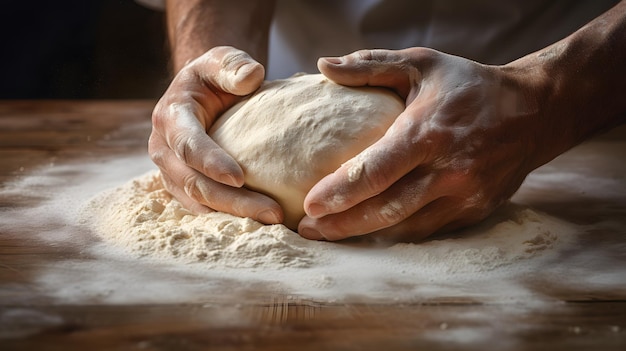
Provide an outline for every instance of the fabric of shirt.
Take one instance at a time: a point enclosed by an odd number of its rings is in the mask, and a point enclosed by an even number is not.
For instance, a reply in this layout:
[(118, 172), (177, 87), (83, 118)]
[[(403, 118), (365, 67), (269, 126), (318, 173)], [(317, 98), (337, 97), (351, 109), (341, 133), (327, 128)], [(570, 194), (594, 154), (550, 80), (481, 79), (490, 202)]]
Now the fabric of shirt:
[[(468, 58), (486, 64), (505, 64), (561, 40), (615, 5), (620, 0), (277, 0), (275, 11), (270, 33), (269, 60), (267, 71), (267, 79), (285, 78), (299, 72), (317, 73), (316, 60), (324, 56), (341, 56), (360, 49), (402, 49), (410, 47), (427, 47)], [(150, 8), (164, 8), (164, 0), (134, 0)]]
[(612, 7), (619, 1), (613, 0), (418, 0), (278, 0), (271, 30), (268, 72), (268, 79), (284, 78), (298, 72), (317, 73), (316, 58), (326, 56), (339, 56), (361, 49), (400, 49), (419, 46), (428, 47), (488, 64), (504, 64), (545, 47), (567, 36)]

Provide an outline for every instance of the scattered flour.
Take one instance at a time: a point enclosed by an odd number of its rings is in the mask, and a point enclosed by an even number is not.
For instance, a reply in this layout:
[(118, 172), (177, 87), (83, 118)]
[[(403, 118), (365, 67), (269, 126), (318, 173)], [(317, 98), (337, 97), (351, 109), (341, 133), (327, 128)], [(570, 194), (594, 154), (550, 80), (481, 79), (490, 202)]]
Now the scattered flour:
[(548, 250), (569, 241), (569, 237), (574, 231), (571, 225), (546, 215), (540, 214), (528, 208), (510, 205), (502, 210), (497, 212), (480, 225), (465, 230), (450, 237), (427, 241), (417, 246), (409, 244), (397, 244), (389, 249), (394, 256), (403, 257), (411, 259), (419, 266), (432, 268), (438, 261), (445, 260), (447, 264), (441, 267), (446, 273), (465, 272), (479, 272), (488, 271), (520, 261), (544, 254)]
[(242, 218), (219, 212), (215, 212), (196, 216), (189, 212), (165, 190), (160, 175), (157, 171), (152, 171), (118, 188), (103, 193), (91, 201), (83, 215), (95, 225), (98, 233), (108, 240), (127, 249), (135, 255), (182, 262), (205, 262), (210, 265), (216, 265), (230, 267), (253, 267), (262, 266), (275, 268), (286, 267), (306, 267), (311, 265), (315, 256), (314, 251), (300, 243), (306, 240), (299, 237), (282, 225), (265, 225), (247, 218)]
[[(66, 163), (56, 162), (19, 176), (0, 188), (2, 197), (22, 205), (28, 199), (38, 205), (3, 208), (0, 218), (0, 236), (22, 243), (32, 252), (34, 247), (44, 247), (40, 252), (58, 251), (60, 255), (38, 255), (32, 283), (2, 296), (5, 305), (31, 303), (43, 291), (48, 299), (61, 304), (240, 303), (267, 303), (268, 297), (279, 296), (326, 302), (405, 303), (474, 301), (502, 306), (523, 306), (542, 309), (553, 306), (554, 292), (573, 291), (588, 296), (617, 296), (625, 293), (624, 202), (615, 189), (623, 189), (624, 163), (611, 161), (615, 143), (580, 145), (572, 156), (565, 155), (531, 174), (512, 202), (495, 213), (482, 223), (469, 229), (434, 238), (419, 244), (394, 244), (357, 240), (328, 243), (305, 240), (280, 226), (271, 227), (217, 213), (200, 218), (188, 214), (174, 219), (185, 212), (162, 190), (155, 165), (143, 151), (88, 161)], [(177, 247), (169, 243), (158, 219), (168, 217), (178, 227), (190, 227), (182, 221), (197, 225), (190, 237), (212, 236), (209, 241), (176, 239)], [(226, 231), (218, 232), (220, 222), (238, 228), (227, 241), (231, 245), (217, 244)], [(163, 212), (150, 215), (150, 199), (163, 202)], [(143, 233), (131, 226), (143, 212)], [(266, 240), (272, 248), (268, 252), (251, 248)], [(523, 204), (530, 204), (551, 213), (540, 212)], [(584, 162), (575, 162), (581, 155), (585, 156)], [(598, 169), (610, 177), (596, 175)]]
[[(407, 243), (382, 243), (364, 239), (360, 242), (343, 244), (311, 241), (302, 238), (283, 225), (264, 225), (253, 220), (216, 212), (196, 216), (187, 211), (164, 188), (159, 172), (153, 170), (119, 187), (103, 192), (91, 200), (83, 213), (84, 220), (92, 225), (104, 240), (135, 255), (172, 263), (201, 263), (210, 267), (283, 269), (281, 268), (307, 268), (327, 265), (361, 255), (370, 255), (370, 261), (398, 267), (402, 270), (418, 268), (433, 274), (450, 273), (484, 272), (542, 255), (561, 243), (567, 242), (568, 235), (576, 231), (572, 225), (524, 207), (510, 204), (504, 207), (478, 226), (417, 244)], [(343, 262), (345, 268), (352, 264)]]
[[(308, 241), (292, 231), (304, 215), (303, 202), (311, 187), (342, 164), (347, 167), (350, 182), (359, 179), (369, 159), (375, 157), (367, 147), (383, 136), (404, 109), (404, 103), (400, 97), (386, 89), (367, 87), (354, 88), (337, 85), (320, 74), (303, 75), (266, 83), (248, 99), (226, 111), (209, 130), (211, 137), (243, 167), (246, 187), (272, 196), (285, 210), (285, 225), (264, 225), (253, 220), (216, 212), (196, 216), (186, 210), (165, 190), (159, 172), (153, 171), (100, 195), (91, 201), (85, 213), (88, 223), (92, 223), (101, 237), (136, 256), (177, 263), (202, 263), (205, 267), (285, 269), (289, 268), (340, 267), (347, 272), (374, 265), (400, 271), (426, 270), (434, 274), (490, 271), (548, 252), (573, 230), (567, 224), (519, 206), (506, 206), (479, 226), (419, 244), (400, 244), (376, 241), (367, 237), (354, 239), (340, 244)], [(398, 203), (391, 203), (380, 210), (383, 217), (397, 212)], [(181, 119), (191, 123), (198, 122), (185, 115), (183, 109)], [(320, 279), (321, 285), (329, 285), (329, 279)], [(173, 104), (175, 110), (183, 108)]]

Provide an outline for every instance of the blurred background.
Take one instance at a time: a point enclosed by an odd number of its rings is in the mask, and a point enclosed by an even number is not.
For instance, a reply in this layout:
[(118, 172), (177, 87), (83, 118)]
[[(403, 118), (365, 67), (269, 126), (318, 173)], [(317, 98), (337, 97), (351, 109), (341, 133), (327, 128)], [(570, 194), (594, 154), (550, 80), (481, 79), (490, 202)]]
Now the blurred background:
[(1, 53), (0, 58), (0, 99), (114, 99), (159, 98), (169, 82), (167, 45), (164, 13), (140, 5), (132, 0), (68, 0), (56, 1), (34, 0), (3, 0), (0, 12)]

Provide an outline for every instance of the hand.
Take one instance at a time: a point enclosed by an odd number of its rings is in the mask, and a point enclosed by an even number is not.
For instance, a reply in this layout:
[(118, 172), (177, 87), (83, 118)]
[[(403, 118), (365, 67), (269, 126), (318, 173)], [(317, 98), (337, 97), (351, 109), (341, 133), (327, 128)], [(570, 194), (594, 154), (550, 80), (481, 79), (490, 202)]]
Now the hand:
[(526, 74), (523, 79), (500, 66), (488, 66), (425, 48), (412, 48), (400, 51), (378, 50), (362, 50), (340, 58), (319, 59), (318, 66), (321, 72), (336, 83), (352, 86), (381, 86), (393, 89), (406, 100), (406, 108), (380, 140), (316, 184), (307, 195), (304, 204), (307, 215), (299, 224), (299, 235), (312, 239), (336, 240), (379, 231), (381, 235), (417, 240), (441, 230), (448, 230), (475, 223), (483, 219), (517, 190), (528, 173), (536, 166), (531, 159), (536, 141), (534, 132), (538, 129), (537, 104), (532, 85), (535, 81), (531, 74)]
[(219, 115), (232, 106), (243, 96), (252, 93), (261, 85), (265, 74), (263, 66), (254, 60), (245, 52), (229, 47), (216, 47), (186, 65), (176, 76), (163, 96), (157, 104), (152, 114), (153, 128), (149, 142), (149, 153), (152, 159), (160, 168), (167, 190), (192, 212), (203, 213), (216, 210), (244, 217), (249, 217), (271, 225), (282, 222), (283, 214), (279, 204), (267, 196), (242, 188), (244, 177), (241, 167), (207, 135), (207, 131)]

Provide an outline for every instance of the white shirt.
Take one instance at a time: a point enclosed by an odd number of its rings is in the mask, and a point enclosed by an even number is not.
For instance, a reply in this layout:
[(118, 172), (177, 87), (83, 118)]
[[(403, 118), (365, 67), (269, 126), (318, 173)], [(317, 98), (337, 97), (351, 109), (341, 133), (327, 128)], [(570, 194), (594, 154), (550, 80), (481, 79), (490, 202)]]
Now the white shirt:
[[(545, 47), (567, 36), (616, 4), (619, 0), (278, 0), (270, 33), (269, 60), (267, 71), (267, 79), (285, 78), (299, 72), (316, 73), (317, 58), (324, 56), (339, 56), (361, 49), (372, 48), (399, 49), (418, 46), (428, 47), (488, 64), (503, 64)], [(135, 0), (151, 8), (164, 8), (164, 0)]]
[(422, 46), (465, 57), (487, 64), (503, 64), (545, 47), (565, 37), (607, 10), (619, 1), (613, 0), (474, 0), (468, 1), (456, 0), (278, 0), (271, 32), (268, 70), (267, 79), (284, 78), (298, 72), (317, 73), (316, 58), (323, 56), (340, 56), (360, 49), (371, 48), (401, 49), (409, 47)]

